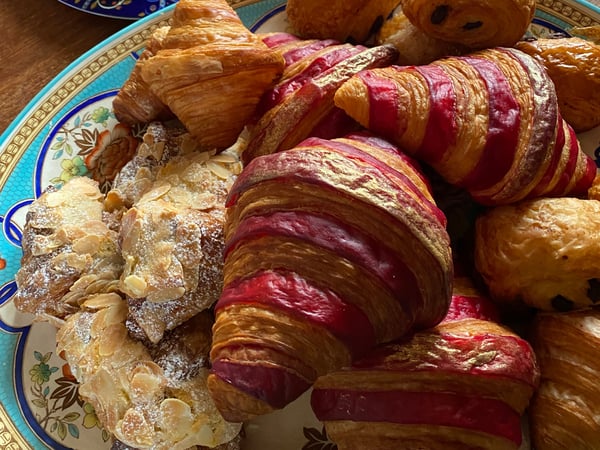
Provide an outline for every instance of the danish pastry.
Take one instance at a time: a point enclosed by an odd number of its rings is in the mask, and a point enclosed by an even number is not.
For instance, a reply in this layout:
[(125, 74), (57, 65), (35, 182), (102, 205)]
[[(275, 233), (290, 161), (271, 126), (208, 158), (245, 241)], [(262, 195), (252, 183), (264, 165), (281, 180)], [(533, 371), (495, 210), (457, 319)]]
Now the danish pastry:
[(208, 384), (217, 406), (227, 420), (239, 421), (283, 407), (309, 388), (317, 377), (348, 364), (377, 344), (400, 337), (414, 329), (431, 327), (444, 318), (450, 300), (453, 266), (444, 217), (433, 201), (426, 181), (411, 160), (386, 141), (365, 133), (357, 133), (330, 141), (311, 137), (292, 149), (253, 159), (236, 180), (229, 196), (225, 234), (224, 289), (215, 308), (216, 316), (211, 353), (212, 369)]

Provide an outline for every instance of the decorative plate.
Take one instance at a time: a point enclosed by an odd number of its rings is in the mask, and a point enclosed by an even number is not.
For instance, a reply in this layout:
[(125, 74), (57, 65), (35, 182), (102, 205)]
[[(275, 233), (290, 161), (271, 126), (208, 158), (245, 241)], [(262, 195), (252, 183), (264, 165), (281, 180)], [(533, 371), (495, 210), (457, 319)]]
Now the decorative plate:
[(58, 0), (59, 2), (85, 12), (101, 16), (132, 20), (136, 20), (147, 16), (176, 2), (178, 0)]
[[(88, 52), (68, 67), (33, 100), (0, 138), (0, 324), (0, 418), (0, 447), (8, 450), (27, 449), (107, 449), (109, 436), (101, 427), (90, 405), (81, 401), (77, 394), (77, 385), (65, 362), (55, 351), (54, 329), (46, 323), (32, 323), (32, 317), (18, 312), (10, 301), (16, 289), (14, 278), (21, 256), (20, 243), (28, 205), (49, 185), (57, 185), (76, 175), (86, 175), (93, 171), (101, 181), (103, 170), (110, 171), (110, 161), (94, 157), (99, 154), (121, 155), (123, 146), (129, 146), (137, 131), (118, 124), (111, 109), (112, 98), (127, 78), (146, 40), (154, 29), (167, 23), (175, 2), (151, 0), (144, 1), (92, 2), (74, 0), (63, 3), (102, 14), (106, 5), (113, 5), (123, 18), (134, 9), (136, 18), (152, 12), (151, 6), (164, 9), (136, 22)], [(267, 450), (295, 449), (332, 450), (336, 447), (328, 441), (322, 426), (314, 417), (305, 395), (285, 409), (247, 424), (245, 448)], [(567, 0), (541, 0), (530, 32), (537, 36), (559, 32), (568, 34), (570, 27), (600, 24), (600, 8), (588, 2)], [(253, 31), (286, 30), (285, 0), (249, 0), (236, 4), (237, 11), (246, 25)], [(580, 135), (583, 147), (591, 155), (600, 154), (600, 127)]]

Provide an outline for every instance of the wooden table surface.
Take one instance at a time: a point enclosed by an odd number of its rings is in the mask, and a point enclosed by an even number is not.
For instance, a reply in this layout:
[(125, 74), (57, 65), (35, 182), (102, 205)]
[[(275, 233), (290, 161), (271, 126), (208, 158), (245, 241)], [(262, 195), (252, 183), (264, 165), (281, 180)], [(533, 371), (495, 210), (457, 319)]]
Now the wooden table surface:
[(130, 24), (129, 20), (106, 18), (86, 13), (62, 4), (55, 0), (0, 0), (0, 134), (4, 131), (18, 114), (37, 93), (62, 70), (79, 56), (112, 34)]

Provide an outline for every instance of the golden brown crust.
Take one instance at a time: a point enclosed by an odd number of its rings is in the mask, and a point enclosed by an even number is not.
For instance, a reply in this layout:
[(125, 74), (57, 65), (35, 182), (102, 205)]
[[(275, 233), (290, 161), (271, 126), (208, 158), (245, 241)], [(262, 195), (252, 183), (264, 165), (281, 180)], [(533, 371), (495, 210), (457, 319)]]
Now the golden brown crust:
[(289, 22), (296, 33), (304, 38), (314, 38), (323, 39), (332, 38), (343, 42), (364, 43), (369, 36), (378, 29), (394, 8), (398, 4), (398, 0), (383, 0), (379, 1), (367, 0), (332, 0), (325, 3), (318, 0), (289, 0), (286, 5), (286, 11)]
[(581, 450), (591, 450), (597, 448), (597, 439), (600, 429), (598, 419), (600, 399), (598, 396), (597, 381), (600, 369), (596, 355), (600, 339), (600, 316), (597, 310), (590, 310), (561, 314), (555, 313), (540, 314), (535, 320), (532, 332), (532, 342), (540, 363), (541, 375), (541, 385), (534, 398), (529, 412), (533, 447), (542, 450), (574, 449)]
[(600, 251), (599, 242), (596, 238), (600, 229), (600, 201), (569, 198), (531, 200), (514, 205), (495, 208), (478, 219), (476, 224), (475, 247), (475, 262), (494, 299), (504, 302), (524, 302), (530, 306), (545, 310), (566, 310), (591, 306), (600, 300), (597, 284), (600, 277), (597, 261)]
[(376, 41), (379, 45), (388, 44), (394, 45), (399, 53), (396, 64), (401, 65), (417, 65), (428, 64), (442, 57), (466, 53), (467, 49), (459, 45), (437, 39), (427, 34), (411, 23), (399, 7), (394, 12), (394, 16), (385, 21), (382, 27), (376, 36)]
[(533, 56), (544, 65), (555, 85), (560, 109), (563, 117), (577, 132), (583, 132), (600, 125), (600, 46), (593, 42), (576, 37), (540, 39), (532, 41), (523, 41), (516, 44), (517, 48)]
[[(131, 125), (141, 123), (146, 123), (156, 119), (163, 120), (173, 115), (159, 98), (151, 91), (148, 85), (141, 77), (141, 64), (135, 64), (128, 79), (120, 89), (112, 104), (115, 115), (118, 120)], [(157, 28), (148, 40), (145, 48), (137, 61), (143, 61), (148, 59), (154, 55), (163, 46), (163, 42), (169, 30), (168, 26)]]
[(177, 3), (172, 26), (165, 38), (163, 48), (152, 57), (141, 62), (141, 76), (156, 96), (171, 109), (205, 150), (223, 149), (233, 144), (253, 112), (264, 90), (271, 86), (281, 74), (284, 64), (283, 58), (265, 46), (260, 39), (246, 28), (226, 0), (201, 1), (197, 0), (184, 0)]

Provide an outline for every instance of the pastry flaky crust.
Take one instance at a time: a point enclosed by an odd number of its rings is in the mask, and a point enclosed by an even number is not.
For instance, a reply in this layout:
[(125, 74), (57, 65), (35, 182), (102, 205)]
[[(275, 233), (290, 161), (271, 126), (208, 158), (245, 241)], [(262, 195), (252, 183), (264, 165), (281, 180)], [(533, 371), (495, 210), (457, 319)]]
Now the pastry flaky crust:
[(597, 263), (600, 252), (600, 201), (570, 198), (542, 198), (492, 209), (477, 219), (475, 238), (475, 264), (495, 300), (503, 302), (523, 302), (529, 306), (548, 311), (565, 311), (593, 306), (600, 301), (600, 269)]
[(104, 212), (103, 197), (95, 181), (84, 177), (72, 179), (58, 190), (50, 189), (33, 202), (28, 211), (22, 240), (23, 254), (20, 267), (15, 276), (18, 288), (14, 298), (15, 306), (20, 310), (51, 321), (60, 320), (79, 309), (79, 303), (88, 295), (99, 292), (109, 292), (118, 289), (118, 278), (123, 266), (123, 261), (118, 252), (117, 232), (111, 228)]
[(174, 11), (172, 26), (163, 41), (162, 47), (154, 56), (139, 62), (141, 76), (153, 92), (179, 119), (205, 150), (223, 149), (233, 144), (251, 115), (263, 92), (277, 80), (283, 70), (284, 62), (281, 56), (266, 47), (259, 38), (245, 27), (235, 12), (225, 0), (183, 0), (178, 3)]
[(578, 132), (583, 132), (600, 125), (600, 45), (591, 41), (575, 37), (568, 38), (540, 39), (529, 41), (523, 41), (516, 44), (517, 48), (533, 56), (545, 66), (556, 88), (559, 106), (561, 112), (565, 120)]
[(430, 36), (445, 41), (464, 45), (473, 49), (480, 49), (499, 46), (512, 46), (523, 37), (534, 16), (536, 4), (536, 0), (451, 0), (447, 1), (413, 0), (401, 0), (402, 7), (409, 20), (418, 28)]
[(597, 173), (594, 161), (582, 151), (574, 131), (561, 117), (553, 84), (543, 66), (530, 56), (513, 48), (493, 48), (463, 56), (449, 57), (424, 66), (392, 67), (363, 71), (346, 82), (336, 92), (334, 103), (364, 126), (396, 143), (407, 152), (428, 163), (448, 182), (466, 189), (476, 201), (489, 205), (507, 204), (526, 198), (545, 196), (584, 196)]
[(292, 149), (256, 158), (245, 168), (230, 191), (225, 232), (224, 290), (217, 304), (211, 354), (212, 372), (207, 383), (217, 405), (227, 420), (242, 420), (283, 407), (307, 389), (317, 377), (347, 364), (374, 345), (403, 335), (413, 329), (433, 326), (443, 318), (450, 298), (452, 266), (448, 236), (445, 229), (445, 218), (434, 203), (425, 180), (411, 160), (386, 141), (364, 132), (333, 140), (310, 138)]
[[(171, 117), (172, 115), (168, 108), (150, 89), (147, 83), (141, 78), (141, 64), (135, 64), (129, 77), (120, 89), (113, 101), (113, 110), (117, 119), (120, 121), (131, 125), (141, 123), (147, 123), (153, 120), (162, 120)], [(143, 61), (148, 59), (153, 56), (163, 45), (163, 41), (169, 31), (169, 26), (164, 26), (156, 29), (147, 41), (144, 49), (139, 57), (138, 61)]]
[(529, 411), (532, 447), (541, 450), (595, 450), (598, 446), (598, 437), (600, 433), (599, 409), (600, 401), (597, 385), (600, 368), (598, 364), (597, 351), (600, 341), (600, 314), (597, 310), (592, 309), (583, 311), (566, 313), (544, 313), (537, 316), (532, 329), (532, 343), (538, 357), (541, 371), (541, 384), (532, 401)]
[(326, 2), (318, 0), (288, 0), (286, 4), (286, 11), (288, 20), (294, 31), (301, 37), (323, 39), (332, 38), (343, 42), (364, 43), (381, 25), (398, 3), (398, 0), (333, 0)]
[(391, 45), (368, 48), (361, 45), (345, 44), (332, 39), (317, 40), (319, 39), (305, 40), (290, 34), (281, 32), (261, 36), (263, 42), (284, 58), (287, 63), (280, 80), (263, 95), (249, 128), (248, 144), (242, 156), (245, 163), (258, 156), (292, 148), (307, 137), (335, 138), (360, 128), (357, 123), (334, 105), (333, 99), (336, 89), (354, 74), (366, 69), (387, 66), (395, 60), (397, 52)]
[(513, 450), (520, 448), (522, 439), (521, 418), (539, 382), (539, 371), (534, 353), (529, 344), (505, 327), (491, 321), (494, 305), (471, 285), (457, 281), (447, 319), (434, 328), (416, 333), (408, 339), (378, 347), (348, 368), (333, 372), (318, 379), (312, 391), (311, 403), (317, 417), (324, 422), (327, 433), (340, 450), (357, 450), (366, 448), (378, 450), (450, 449)]
[(214, 447), (234, 439), (240, 431), (240, 424), (224, 422), (212, 401), (206, 387), (207, 364), (206, 351), (209, 347), (212, 318), (201, 314), (179, 329), (172, 342), (165, 342), (162, 347), (147, 347), (130, 337), (126, 326), (127, 304), (117, 293), (90, 296), (82, 305), (82, 309), (68, 318), (57, 334), (58, 351), (63, 354), (79, 383), (79, 394), (94, 406), (96, 414), (104, 427), (123, 443), (136, 449), (169, 450), (184, 450), (196, 445)]

